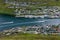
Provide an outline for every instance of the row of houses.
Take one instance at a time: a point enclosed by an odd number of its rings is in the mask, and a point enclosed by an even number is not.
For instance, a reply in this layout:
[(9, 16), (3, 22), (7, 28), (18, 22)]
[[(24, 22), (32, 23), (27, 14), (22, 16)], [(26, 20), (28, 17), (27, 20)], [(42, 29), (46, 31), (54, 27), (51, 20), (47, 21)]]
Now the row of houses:
[(57, 27), (49, 25), (50, 26), (37, 26), (27, 27), (25, 33), (29, 33), (36, 34), (42, 34), (40, 33), (45, 34), (49, 34), (56, 33), (60, 33), (60, 26)]
[(33, 26), (21, 27), (17, 27), (6, 30), (4, 30), (4, 31), (0, 33), (0, 35), (10, 35), (19, 33), (23, 33), (36, 34), (47, 34), (45, 35), (50, 34), (60, 34), (60, 25), (56, 26), (58, 25), (46, 25), (42, 26)]
[(5, 1), (6, 4), (10, 4), (18, 6), (20, 5), (21, 6), (33, 5), (36, 5), (42, 3), (40, 2), (22, 2), (20, 1), (19, 3), (19, 0), (18, 1), (14, 0), (15, 1), (5, 0)]
[(17, 15), (15, 16), (24, 15), (49, 15), (46, 17), (50, 16), (49, 17), (53, 16), (51, 17), (60, 17), (60, 7), (54, 6), (52, 7), (47, 7), (49, 8), (43, 7), (39, 7), (33, 10), (25, 8), (20, 9), (16, 9), (14, 13)]

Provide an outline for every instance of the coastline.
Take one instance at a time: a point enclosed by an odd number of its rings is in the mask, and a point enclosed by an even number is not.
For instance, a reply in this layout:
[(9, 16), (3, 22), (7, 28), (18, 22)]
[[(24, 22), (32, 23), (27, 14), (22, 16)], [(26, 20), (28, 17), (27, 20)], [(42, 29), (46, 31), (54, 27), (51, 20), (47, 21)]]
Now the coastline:
[(46, 19), (44, 18), (49, 19), (60, 19), (60, 17), (59, 16), (55, 17), (57, 16), (52, 16), (46, 15), (48, 16), (42, 15), (39, 16), (38, 14), (37, 16), (33, 15), (24, 15), (22, 16), (15, 16), (18, 18), (22, 17), (27, 18), (39, 18)]
[(0, 15), (5, 15), (12, 16), (16, 16), (14, 14), (10, 13), (0, 13)]
[(14, 14), (2, 13), (0, 13), (0, 15), (11, 16), (18, 18), (35, 18), (46, 19), (60, 19), (60, 17), (56, 18), (48, 17), (43, 16), (45, 15), (41, 16), (42, 15), (38, 16), (40, 15), (36, 16), (32, 15), (34, 16), (30, 15), (21, 16), (17, 16)]

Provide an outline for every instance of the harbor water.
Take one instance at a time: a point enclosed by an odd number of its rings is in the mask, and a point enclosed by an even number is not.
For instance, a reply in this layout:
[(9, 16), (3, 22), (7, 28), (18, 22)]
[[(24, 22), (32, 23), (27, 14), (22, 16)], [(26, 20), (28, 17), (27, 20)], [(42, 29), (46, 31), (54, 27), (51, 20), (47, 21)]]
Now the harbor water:
[(40, 25), (40, 26), (43, 25), (56, 25), (60, 24), (60, 19), (51, 19), (43, 18), (45, 19), (37, 18), (19, 18), (6, 15), (0, 15), (0, 31), (3, 30), (16, 27), (29, 26)]

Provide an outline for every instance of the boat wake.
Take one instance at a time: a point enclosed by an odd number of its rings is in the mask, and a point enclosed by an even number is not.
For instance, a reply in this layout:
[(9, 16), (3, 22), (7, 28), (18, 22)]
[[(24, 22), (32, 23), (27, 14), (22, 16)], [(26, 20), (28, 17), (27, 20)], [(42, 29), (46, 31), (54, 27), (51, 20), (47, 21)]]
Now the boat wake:
[(46, 20), (42, 21), (36, 21), (30, 22), (18, 23), (21, 24), (25, 24), (36, 23), (42, 23), (48, 21)]
[(35, 21), (33, 22), (26, 22), (29, 23), (35, 23), (42, 22), (46, 22), (44, 21)]
[[(2, 23), (0, 24), (2, 26), (0, 26), (0, 27), (4, 27), (11, 26), (22, 25), (26, 24), (27, 25), (33, 23), (43, 23), (47, 21), (45, 20), (43, 21), (39, 21), (27, 22), (20, 23), (8, 22)], [(11, 24), (9, 25), (2, 25), (1, 24)], [(12, 24), (13, 23), (15, 24)]]
[(45, 21), (34, 21), (37, 22), (46, 22), (48, 20), (43, 20)]
[(12, 21), (10, 22), (8, 22), (0, 23), (0, 25), (5, 24), (10, 24), (14, 22)]

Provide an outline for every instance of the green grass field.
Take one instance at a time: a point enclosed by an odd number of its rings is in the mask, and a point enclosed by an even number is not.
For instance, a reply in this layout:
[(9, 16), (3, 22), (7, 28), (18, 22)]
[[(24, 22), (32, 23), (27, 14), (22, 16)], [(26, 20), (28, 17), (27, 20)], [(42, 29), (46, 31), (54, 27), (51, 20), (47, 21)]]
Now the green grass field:
[(13, 35), (0, 37), (0, 40), (60, 40), (60, 36), (58, 35), (49, 35), (37, 34), (15, 34)]

